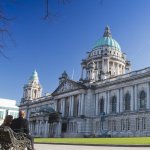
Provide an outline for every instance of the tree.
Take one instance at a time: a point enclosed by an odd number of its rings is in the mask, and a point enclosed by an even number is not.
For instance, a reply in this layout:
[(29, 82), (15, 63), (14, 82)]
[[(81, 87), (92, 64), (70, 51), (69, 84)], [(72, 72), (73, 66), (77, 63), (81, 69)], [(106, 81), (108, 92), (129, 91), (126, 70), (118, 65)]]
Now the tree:
[[(48, 20), (52, 15), (53, 17), (53, 14), (50, 9), (50, 3), (49, 5), (50, 0), (45, 0), (46, 7), (45, 12), (45, 16), (43, 18), (44, 20)], [(58, 3), (62, 4), (66, 4), (70, 2), (70, 0), (57, 0), (58, 2)]]
[(9, 58), (5, 55), (4, 50), (6, 46), (5, 43), (5, 38), (7, 35), (10, 39), (11, 38), (11, 34), (9, 33), (8, 26), (10, 22), (12, 19), (10, 19), (7, 17), (6, 16), (1, 7), (0, 10), (0, 55), (7, 59)]
[[(3, 58), (9, 59), (7, 55), (6, 57), (5, 50), (6, 44), (5, 40), (7, 40), (7, 38), (11, 39), (12, 42), (13, 40), (10, 33), (8, 28), (10, 23), (15, 19), (13, 18), (11, 18), (7, 17), (5, 12), (2, 8), (2, 5), (5, 0), (1, 0), (0, 3), (0, 56), (5, 57)], [(43, 16), (43, 20), (48, 21), (46, 20), (50, 20), (52, 16), (53, 16), (55, 15), (51, 12), (50, 5), (51, 7), (50, 2), (50, 0), (43, 0), (43, 3), (45, 3), (45, 15)], [(57, 0), (58, 3), (63, 4), (67, 4), (70, 0)], [(9, 0), (10, 2), (14, 3), (17, 1), (13, 0)]]

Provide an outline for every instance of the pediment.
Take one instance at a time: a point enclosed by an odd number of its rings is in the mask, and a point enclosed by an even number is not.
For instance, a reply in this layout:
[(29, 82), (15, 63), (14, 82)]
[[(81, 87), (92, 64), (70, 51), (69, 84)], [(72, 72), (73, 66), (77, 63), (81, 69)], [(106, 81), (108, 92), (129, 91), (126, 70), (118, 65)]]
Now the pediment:
[(81, 84), (71, 80), (68, 79), (66, 80), (60, 84), (56, 90), (52, 93), (52, 95), (59, 94), (66, 92), (67, 92), (79, 89), (84, 88), (85, 88), (85, 86)]

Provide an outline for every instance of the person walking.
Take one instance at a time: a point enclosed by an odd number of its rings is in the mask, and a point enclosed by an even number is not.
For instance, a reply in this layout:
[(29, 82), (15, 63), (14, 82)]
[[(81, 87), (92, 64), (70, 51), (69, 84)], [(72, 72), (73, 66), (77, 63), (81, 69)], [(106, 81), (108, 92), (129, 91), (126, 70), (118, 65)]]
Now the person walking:
[[(32, 150), (34, 150), (34, 148), (33, 139), (29, 132), (28, 120), (24, 118), (25, 116), (25, 112), (22, 110), (20, 110), (19, 113), (19, 117), (13, 120), (12, 121), (11, 126), (10, 126), (13, 131), (19, 133), (17, 132), (22, 132), (26, 134), (28, 139), (31, 141)], [(27, 149), (29, 150), (29, 148)]]

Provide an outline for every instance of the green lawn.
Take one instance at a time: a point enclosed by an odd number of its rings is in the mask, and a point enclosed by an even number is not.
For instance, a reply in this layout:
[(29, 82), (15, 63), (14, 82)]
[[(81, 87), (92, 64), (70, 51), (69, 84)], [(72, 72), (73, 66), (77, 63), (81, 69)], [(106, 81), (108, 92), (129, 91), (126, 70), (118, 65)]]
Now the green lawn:
[(150, 137), (135, 137), (133, 138), (36, 138), (33, 140), (37, 143), (41, 143), (39, 142), (46, 143), (60, 143), (77, 144), (109, 144), (130, 145), (150, 145)]

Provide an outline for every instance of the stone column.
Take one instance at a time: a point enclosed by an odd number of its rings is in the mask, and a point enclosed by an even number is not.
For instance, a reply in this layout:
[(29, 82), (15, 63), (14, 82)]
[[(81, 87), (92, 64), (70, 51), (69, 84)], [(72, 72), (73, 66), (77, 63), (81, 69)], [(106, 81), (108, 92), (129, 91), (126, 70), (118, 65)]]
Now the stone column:
[(119, 88), (117, 91), (117, 113), (119, 113), (119, 108), (120, 110), (119, 105)]
[(99, 114), (99, 110), (98, 103), (99, 99), (98, 98), (98, 94), (96, 94), (96, 116), (100, 115)]
[(78, 114), (76, 115), (80, 116), (81, 110), (81, 94), (77, 95), (79, 96), (79, 101), (78, 110)]
[(135, 85), (134, 90), (134, 96), (135, 108), (135, 112), (138, 108), (138, 104), (137, 91), (137, 85)]
[(28, 121), (28, 125), (30, 132), (31, 130), (31, 121)]
[(29, 130), (32, 134), (32, 121), (29, 121)]
[(123, 66), (123, 74), (127, 73), (125, 71), (125, 66)]
[(50, 132), (49, 130), (50, 126), (49, 128), (50, 125), (47, 121), (47, 137), (49, 137)]
[(119, 65), (120, 67), (120, 65), (118, 63), (117, 68), (117, 74), (120, 75)]
[(107, 114), (111, 113), (110, 112), (110, 91), (108, 91), (107, 94), (107, 103), (108, 101), (107, 106), (108, 106), (107, 109)]
[(65, 99), (62, 99), (61, 102), (61, 109), (62, 115), (64, 118), (65, 112)]
[(130, 107), (131, 111), (134, 111), (134, 90), (132, 85), (131, 88), (131, 103)]
[(37, 134), (39, 137), (40, 129), (40, 121), (38, 121), (37, 126)]
[(105, 92), (104, 97), (104, 111), (106, 115), (107, 109), (107, 92)]
[(61, 130), (62, 126), (61, 128), (62, 124), (60, 121), (59, 123), (58, 127), (59, 125), (58, 131), (58, 135), (61, 136)]
[[(43, 133), (42, 130), (43, 132), (42, 128), (43, 130), (42, 125), (42, 121), (40, 119), (40, 124), (39, 128), (40, 126), (39, 131), (39, 132), (40, 137)], [(41, 133), (42, 133), (42, 134), (41, 135)]]
[(71, 116), (72, 106), (72, 97), (70, 95), (69, 100), (69, 116)]
[(62, 114), (63, 117), (63, 99), (61, 99), (61, 106), (60, 111)]
[(119, 71), (118, 67), (118, 63), (116, 63), (116, 75), (118, 75), (118, 69)]
[(66, 110), (65, 104), (66, 100), (64, 98), (63, 100), (63, 116), (65, 116), (65, 108)]
[(74, 114), (74, 96), (72, 96), (72, 104), (71, 111), (72, 109), (71, 113), (71, 116), (75, 115)]
[[(113, 68), (112, 73), (114, 76), (116, 74), (115, 65), (114, 61), (113, 63), (112, 61), (112, 68)], [(115, 74), (114, 73), (115, 71)]]
[(33, 136), (35, 133), (35, 124), (32, 120), (32, 132), (31, 132)]
[(54, 105), (54, 110), (57, 111), (58, 107), (57, 109), (58, 104), (58, 100), (54, 99), (56, 102)]
[(30, 121), (30, 130), (31, 134), (33, 130), (33, 123), (34, 122)]
[(81, 115), (84, 115), (84, 94), (82, 92), (81, 99)]
[(109, 57), (107, 60), (107, 73), (109, 73)]
[(36, 119), (35, 127), (36, 135), (38, 135), (38, 121)]
[(147, 109), (150, 109), (150, 83), (148, 81), (147, 86), (147, 93), (146, 91), (147, 95)]
[(120, 112), (123, 112), (123, 88), (120, 88)]
[(32, 99), (34, 99), (34, 92), (33, 88), (31, 88), (30, 97)]
[(102, 58), (102, 71), (105, 72), (105, 69), (104, 58)]
[(33, 136), (35, 130), (34, 127), (33, 121), (31, 121), (31, 131), (30, 131)]
[(99, 70), (100, 66), (99, 65), (99, 61), (97, 61), (97, 70)]
[(45, 131), (44, 134), (46, 138), (47, 136), (47, 127), (48, 121), (46, 119), (45, 124)]

